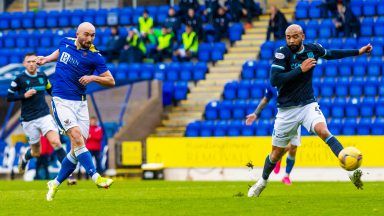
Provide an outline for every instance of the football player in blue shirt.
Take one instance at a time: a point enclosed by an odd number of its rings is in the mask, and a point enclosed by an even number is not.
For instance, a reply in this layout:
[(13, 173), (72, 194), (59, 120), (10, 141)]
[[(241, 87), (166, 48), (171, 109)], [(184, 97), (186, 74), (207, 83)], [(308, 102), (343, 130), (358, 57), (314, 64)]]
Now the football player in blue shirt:
[[(286, 175), (283, 177), (282, 182), (287, 185), (291, 185), (290, 174), (292, 171), (293, 167), (295, 163), (295, 158), (297, 150), (297, 147), (300, 146), (301, 142), (301, 130), (300, 132), (301, 127), (298, 127), (297, 135), (293, 137), (290, 141), (288, 145), (285, 149), (285, 153), (288, 152), (288, 155), (286, 159)], [(246, 116), (246, 125), (252, 125), (252, 123), (260, 117), (262, 111), (265, 107), (270, 101), (272, 99), (276, 97), (277, 97), (277, 93), (276, 88), (274, 88), (270, 85), (269, 85), (265, 88), (265, 92), (264, 96), (254, 112)], [(277, 174), (279, 173), (280, 169), (281, 160), (279, 160), (276, 165), (273, 171)]]
[(97, 172), (90, 153), (84, 144), (89, 134), (89, 112), (85, 93), (86, 87), (89, 83), (94, 82), (106, 87), (113, 87), (115, 82), (113, 77), (105, 64), (105, 60), (93, 44), (95, 36), (95, 28), (90, 22), (84, 22), (77, 27), (76, 38), (63, 38), (58, 49), (48, 56), (38, 58), (38, 64), (42, 65), (57, 60), (56, 69), (51, 79), (52, 85), (52, 106), (55, 119), (61, 129), (65, 131), (69, 137), (71, 142), (71, 151), (63, 161), (62, 166), (56, 178), (48, 182), (48, 192), (46, 197), (48, 201), (52, 201), (59, 186), (76, 168), (78, 161), (84, 167), (87, 173), (92, 179), (98, 187), (107, 188), (113, 183), (112, 179), (102, 177)]
[[(248, 190), (248, 197), (258, 197), (265, 188), (270, 174), (279, 160), (283, 156), (285, 149), (292, 138), (297, 135), (297, 128), (302, 125), (310, 132), (318, 135), (330, 148), (337, 158), (343, 147), (340, 142), (331, 133), (327, 127), (325, 117), (321, 111), (314, 95), (312, 84), (313, 71), (318, 58), (328, 59), (329, 60), (361, 55), (365, 53), (370, 53), (373, 47), (369, 44), (358, 49), (346, 50), (326, 50), (321, 45), (314, 43), (303, 44), (305, 37), (302, 29), (299, 25), (293, 24), (286, 29), (286, 41), (287, 45), (281, 47), (276, 50), (271, 68), (271, 72), (270, 81), (272, 85), (277, 87), (278, 91), (277, 103), (278, 111), (275, 122), (272, 137), (272, 153), (266, 157), (262, 177)], [(362, 188), (361, 176), (362, 174), (361, 170), (356, 170), (354, 175), (350, 176), (351, 180), (358, 189)]]
[[(31, 147), (20, 157), (18, 166), (20, 175), (24, 173), (28, 161), (33, 157), (40, 157), (40, 140), (41, 134), (47, 138), (49, 142), (55, 150), (55, 152), (60, 162), (66, 157), (66, 153), (60, 141), (57, 127), (49, 111), (49, 108), (45, 100), (45, 94), (46, 90), (50, 95), (52, 90), (51, 85), (45, 73), (39, 72), (37, 71), (36, 56), (34, 53), (28, 53), (24, 56), (23, 65), (25, 68), (25, 72), (20, 74), (12, 81), (9, 89), (8, 90), (7, 101), (21, 101), (21, 115), (20, 119), (22, 127), (28, 139), (28, 141)], [(76, 184), (76, 180), (72, 176), (68, 180), (68, 184)]]

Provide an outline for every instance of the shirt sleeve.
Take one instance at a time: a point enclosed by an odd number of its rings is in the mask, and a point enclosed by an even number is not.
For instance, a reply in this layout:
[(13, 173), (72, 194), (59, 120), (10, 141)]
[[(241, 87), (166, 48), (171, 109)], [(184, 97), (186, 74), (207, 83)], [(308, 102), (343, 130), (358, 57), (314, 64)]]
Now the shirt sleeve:
[(7, 101), (11, 102), (12, 101), (16, 101), (24, 99), (24, 95), (22, 93), (21, 95), (19, 94), (20, 88), (19, 84), (20, 86), (19, 80), (17, 77), (16, 79), (12, 81), (8, 90), (7, 99)]
[(322, 45), (318, 43), (314, 43), (314, 45), (316, 49), (316, 53), (319, 58), (322, 58), (326, 56), (327, 55), (327, 51), (326, 49), (322, 47)]
[(109, 70), (108, 69), (107, 67), (104, 59), (100, 53), (96, 54), (98, 55), (97, 59), (95, 64), (96, 64), (94, 73), (95, 75), (99, 75)]
[(271, 100), (274, 96), (273, 89), (272, 91), (271, 86), (269, 86), (265, 88), (265, 92), (264, 97), (268, 99), (269, 100)]
[(276, 50), (274, 54), (274, 57), (271, 68), (277, 68), (282, 70), (286, 70), (286, 59), (287, 57), (284, 51), (284, 47), (280, 47), (280, 48)]
[(18, 92), (20, 89), (19, 84), (20, 86), (18, 76), (16, 79), (12, 81), (8, 90), (9, 93), (14, 93), (12, 94), (18, 93)]

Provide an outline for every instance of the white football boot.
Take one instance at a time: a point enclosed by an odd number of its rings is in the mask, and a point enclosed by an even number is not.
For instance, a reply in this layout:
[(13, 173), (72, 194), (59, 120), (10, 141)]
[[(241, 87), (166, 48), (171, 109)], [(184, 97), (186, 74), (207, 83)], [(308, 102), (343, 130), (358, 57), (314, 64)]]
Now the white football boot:
[(262, 191), (266, 188), (267, 182), (267, 180), (265, 180), (262, 178), (260, 178), (250, 189), (249, 187), (248, 196), (249, 197), (259, 197)]

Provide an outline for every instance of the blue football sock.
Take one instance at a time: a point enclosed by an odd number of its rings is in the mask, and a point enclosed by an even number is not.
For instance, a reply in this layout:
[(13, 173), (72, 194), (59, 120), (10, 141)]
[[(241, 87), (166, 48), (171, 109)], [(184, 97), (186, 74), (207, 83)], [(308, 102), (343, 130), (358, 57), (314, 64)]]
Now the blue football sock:
[(88, 175), (92, 177), (93, 175), (97, 173), (96, 170), (95, 166), (93, 162), (91, 153), (88, 150), (85, 146), (81, 146), (83, 147), (79, 147), (75, 148), (75, 154), (77, 158), (80, 163), (85, 169)]
[(295, 158), (290, 156), (289, 154), (286, 159), (286, 173), (289, 174), (290, 174), (292, 170), (295, 163)]
[(31, 147), (30, 149), (29, 147), (25, 154), (23, 159), (24, 161), (25, 162), (26, 162), (31, 159), (32, 159), (31, 151)]
[(70, 153), (68, 153), (68, 154), (63, 160), (61, 163), (61, 168), (56, 178), (56, 181), (61, 184), (64, 180), (68, 178), (69, 175), (73, 173), (77, 166), (77, 159)]
[(343, 148), (343, 147), (339, 141), (332, 135), (330, 135), (325, 141), (329, 146), (333, 152), (336, 156), (337, 158), (340, 152)]
[(268, 155), (266, 158), (263, 170), (262, 177), (265, 181), (266, 180), (268, 179), (270, 174), (275, 167), (276, 166), (276, 162), (274, 163), (270, 160), (270, 156)]
[(63, 147), (59, 147), (61, 148), (55, 149), (55, 152), (59, 161), (62, 162), (66, 156), (66, 152)]

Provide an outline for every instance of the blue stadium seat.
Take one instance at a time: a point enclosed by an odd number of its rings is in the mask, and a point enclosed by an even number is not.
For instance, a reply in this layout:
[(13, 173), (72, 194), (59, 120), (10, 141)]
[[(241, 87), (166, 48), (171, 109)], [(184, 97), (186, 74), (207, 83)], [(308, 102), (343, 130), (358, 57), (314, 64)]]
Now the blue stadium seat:
[(255, 77), (256, 79), (260, 79), (265, 80), (269, 78), (270, 66), (269, 62), (267, 61), (260, 61), (256, 64), (255, 73)]
[(70, 18), (70, 25), (75, 27), (76, 26), (80, 25), (79, 24), (83, 22), (83, 18), (85, 11), (83, 10), (77, 9), (73, 11)]
[(375, 99), (371, 97), (364, 97), (361, 103), (360, 112), (361, 117), (372, 117), (374, 115)]
[(321, 98), (319, 101), (320, 108), (324, 116), (330, 116), (330, 108), (332, 104), (332, 102), (330, 98), (326, 97), (327, 98)]
[(107, 17), (108, 11), (105, 9), (99, 9), (96, 13), (95, 18), (94, 16), (94, 21), (95, 25), (99, 26), (103, 26), (107, 25)]
[(71, 23), (70, 20), (72, 13), (71, 11), (67, 10), (62, 10), (60, 14), (60, 19), (58, 19), (58, 26), (61, 27), (66, 27), (70, 26)]
[(313, 0), (311, 3), (309, 9), (308, 7), (309, 14), (308, 12), (309, 18), (315, 19), (320, 18), (321, 18), (321, 9), (319, 7), (322, 3), (322, 1), (320, 0)]
[(35, 28), (44, 28), (46, 27), (47, 13), (46, 11), (40, 11), (35, 14), (34, 24)]
[(208, 67), (206, 63), (204, 62), (197, 62), (195, 65), (193, 72), (193, 79), (194, 81), (203, 80), (205, 79), (205, 76), (208, 70)]
[(215, 127), (213, 129), (213, 136), (218, 137), (222, 137), (226, 136), (227, 131), (228, 127), (230, 127), (230, 125), (228, 125), (226, 121), (218, 121), (215, 125)]
[(44, 38), (44, 40), (40, 40), (40, 46), (43, 47), (52, 47), (52, 43), (53, 33), (52, 31), (47, 29), (48, 30), (45, 30), (42, 34), (42, 38)]
[(128, 65), (128, 80), (132, 81), (136, 81), (139, 80), (141, 71), (142, 71), (142, 67), (140, 63), (133, 63)]
[(337, 104), (333, 104), (331, 108), (331, 116), (334, 118), (343, 118), (344, 116), (344, 108), (345, 108), (344, 104), (336, 103)]
[(181, 65), (179, 76), (180, 74), (180, 80), (184, 81), (188, 81), (192, 80), (192, 74), (194, 66), (192, 62), (186, 62)]
[(371, 134), (374, 135), (383, 135), (384, 133), (384, 118), (376, 118), (373, 123), (371, 129)]
[(358, 58), (356, 59), (354, 64), (353, 65), (353, 76), (356, 77), (362, 77), (366, 75), (367, 60), (364, 56), (364, 58)]
[(256, 68), (256, 63), (257, 65), (256, 61), (247, 61), (243, 64), (242, 69), (242, 79), (252, 79), (256, 76), (254, 75)]
[(244, 100), (238, 100), (234, 102), (234, 106), (232, 112), (232, 118), (235, 119), (241, 120), (244, 119), (247, 113), (245, 112), (247, 104), (246, 103)]
[(188, 137), (198, 137), (199, 135), (200, 126), (200, 122), (199, 121), (195, 121), (195, 122), (190, 123), (187, 125), (186, 132), (185, 136)]
[(220, 104), (220, 102), (218, 101), (212, 101), (208, 103), (205, 108), (205, 119), (210, 120), (214, 120), (218, 119), (218, 112)]
[[(383, 37), (384, 35), (384, 17), (382, 16), (380, 17), (378, 17), (375, 23), (375, 25), (374, 32), (376, 36), (378, 36)], [(384, 10), (384, 5), (383, 8)]]
[(155, 68), (154, 64), (142, 64), (141, 66), (140, 79), (145, 80), (149, 80), (153, 79), (154, 75)]
[(384, 116), (384, 99), (382, 98), (380, 98), (377, 102), (375, 108), (375, 113), (376, 117), (383, 118)]
[(274, 117), (276, 112), (275, 109), (276, 105), (272, 103), (269, 103), (265, 108), (261, 114), (260, 117), (262, 119), (270, 119)]
[(10, 25), (12, 26), (9, 26), (13, 29), (17, 29), (22, 27), (22, 25), (23, 13), (19, 12), (13, 12), (12, 15), (12, 17), (10, 21)]
[(54, 28), (58, 27), (58, 20), (60, 16), (61, 18), (61, 12), (54, 10), (52, 11), (51, 11), (47, 14), (46, 25), (49, 28)]
[(233, 102), (231, 101), (229, 101), (225, 100), (224, 102), (223, 100), (219, 107), (219, 118), (222, 120), (227, 120), (231, 119), (232, 115)]
[(378, 95), (378, 86), (379, 84), (377, 80), (377, 77), (368, 77), (364, 84), (364, 88), (363, 91), (365, 96), (374, 97), (377, 95)]
[(334, 61), (327, 61), (324, 66), (324, 75), (327, 77), (334, 77), (338, 76), (338, 62)]
[(361, 118), (357, 125), (356, 130), (356, 134), (359, 135), (369, 135), (371, 134), (370, 129), (370, 128), (372, 124), (371, 118)]
[(351, 9), (354, 15), (358, 16), (356, 17), (362, 16), (363, 12), (362, 11), (363, 1), (361, 0), (352, 0), (350, 4)]
[(370, 17), (365, 17), (362, 22), (361, 27), (361, 34), (362, 36), (366, 36), (368, 37), (373, 35), (373, 31), (374, 19)]
[(345, 40), (342, 48), (345, 49), (357, 49), (357, 39), (353, 38), (346, 38)]
[(330, 132), (335, 135), (339, 135), (341, 134), (342, 124), (343, 126), (342, 119), (340, 118), (332, 118), (328, 123), (328, 127)]
[(350, 83), (350, 96), (353, 97), (360, 97), (362, 94), (363, 93), (362, 86), (364, 82), (362, 78), (360, 77), (355, 77), (357, 78), (353, 78)]
[[(372, 56), (382, 57), (384, 54), (383, 50), (384, 42), (383, 38), (381, 38), (375, 37), (373, 40), (372, 44), (374, 47), (374, 48), (371, 53)], [(375, 26), (375, 29), (379, 28)]]
[(264, 43), (261, 46), (260, 50), (262, 50), (262, 52), (260, 52), (260, 59), (263, 59), (268, 60), (272, 59), (274, 52), (274, 42), (268, 41)]
[[(333, 36), (335, 31), (335, 28), (333, 23), (331, 19), (324, 19), (319, 26), (319, 37), (322, 38), (328, 38)], [(311, 13), (309, 14), (312, 14), (312, 10)]]
[(270, 128), (271, 122), (270, 124), (269, 120), (263, 119), (265, 120), (259, 120), (257, 123), (257, 127), (256, 125), (255, 131), (257, 136), (266, 136), (271, 134), (270, 131), (271, 131)]
[(252, 84), (250, 88), (250, 98), (255, 99), (262, 99), (260, 98), (264, 97), (265, 91), (265, 87), (267, 86), (263, 83), (261, 82), (256, 82)]
[(231, 42), (235, 42), (236, 41), (241, 40), (242, 35), (244, 31), (244, 29), (242, 23), (236, 23), (232, 24), (229, 28), (229, 39)]
[(337, 83), (337, 87), (335, 89), (335, 95), (339, 97), (347, 97), (348, 95), (348, 91), (349, 79), (346, 77), (342, 77), (338, 78), (338, 79), (336, 83)]
[(97, 12), (95, 9), (88, 9), (84, 11), (83, 16), (83, 22), (86, 21), (91, 23), (95, 23), (95, 21), (94, 21), (96, 16), (99, 16), (98, 10)]
[(224, 90), (224, 99), (231, 100), (236, 98), (236, 94), (238, 86), (238, 83), (235, 81), (231, 82), (230, 82), (225, 85)]
[(339, 64), (339, 68), (338, 66), (339, 72), (339, 76), (348, 77), (352, 75), (352, 69), (354, 64), (352, 59), (350, 58), (346, 58), (348, 59), (343, 59)]
[(377, 14), (380, 18), (381, 17), (384, 15), (384, 5), (383, 5), (381, 0), (377, 0), (377, 6), (376, 4)]
[(133, 12), (132, 8), (124, 8), (120, 10), (119, 9), (118, 15), (119, 21), (119, 25), (131, 25), (132, 23), (132, 16)]
[(203, 137), (208, 137), (212, 136), (213, 132), (213, 130), (215, 127), (214, 122), (212, 121), (202, 121), (201, 123), (200, 132), (200, 136)]
[(120, 63), (117, 68), (116, 74), (115, 77), (117, 80), (127, 80), (128, 78), (129, 65), (126, 63)]
[(17, 39), (17, 35), (16, 32), (11, 30), (11, 31), (8, 32), (5, 36), (6, 39), (4, 41), (4, 47), (9, 48), (14, 48), (16, 44), (15, 40)]
[(187, 98), (188, 88), (188, 82), (176, 82), (175, 86), (174, 99), (178, 101), (181, 100), (185, 100)]
[(8, 29), (10, 27), (10, 23), (11, 15), (9, 12), (2, 12), (4, 13), (0, 13), (0, 29)]
[(324, 83), (323, 82), (322, 87), (320, 90), (320, 95), (323, 97), (332, 97), (334, 94), (334, 83)]
[(298, 19), (304, 19), (308, 18), (308, 13), (309, 3), (306, 1), (299, 1), (296, 6), (295, 14), (295, 18)]
[(313, 76), (316, 77), (317, 77), (321, 78), (323, 75), (324, 64), (318, 64), (314, 69)]
[(172, 82), (163, 82), (162, 92), (163, 100), (163, 104), (164, 106), (171, 105), (173, 100), (174, 87), (174, 83)]
[(224, 56), (225, 51), (226, 53), (226, 48), (225, 43), (221, 42), (217, 42), (219, 43), (214, 43), (213, 46), (213, 51), (211, 53), (211, 57), (212, 61), (214, 61), (223, 60)]
[(345, 109), (345, 113), (346, 117), (348, 117), (357, 118), (360, 114), (360, 109), (361, 103), (360, 105), (359, 99), (355, 98), (351, 98), (348, 102), (347, 104), (347, 108)]
[(364, 16), (372, 16), (376, 15), (376, 1), (374, 0), (366, 0), (365, 2), (364, 0), (363, 7), (363, 12)]
[(168, 69), (166, 73), (166, 80), (171, 81), (178, 81), (179, 79), (179, 75), (181, 68), (179, 63), (177, 62), (169, 64)]
[(377, 77), (381, 75), (382, 65), (382, 61), (379, 59), (371, 59), (368, 64), (367, 67), (367, 74), (368, 76), (372, 76)]
[(242, 125), (241, 131), (241, 135), (244, 136), (254, 136), (255, 134), (255, 127), (256, 129), (255, 125), (257, 124), (253, 124), (249, 126), (246, 125)]
[(356, 133), (356, 119), (354, 118), (348, 118), (344, 120), (342, 130), (342, 134), (345, 135), (355, 135)]
[(227, 135), (230, 136), (240, 136), (241, 134), (242, 122), (237, 120), (233, 121), (232, 121), (230, 126), (228, 127), (227, 131)]
[(237, 90), (237, 98), (242, 99), (249, 99), (250, 97), (250, 93), (251, 83), (249, 82), (243, 81), (241, 82), (240, 82), (238, 87)]
[(212, 48), (211, 44), (203, 43), (199, 45), (198, 53), (198, 57), (199, 61), (207, 62), (210, 61), (211, 58), (210, 51)]

